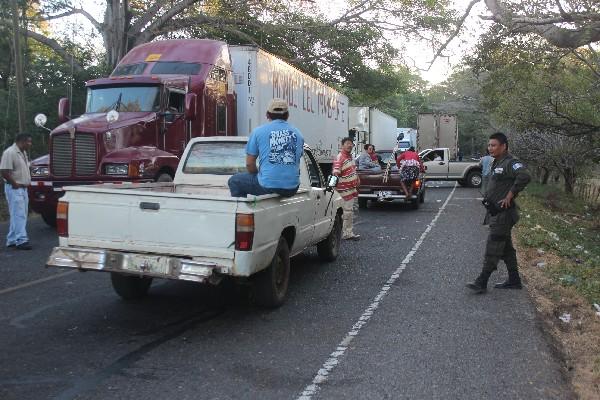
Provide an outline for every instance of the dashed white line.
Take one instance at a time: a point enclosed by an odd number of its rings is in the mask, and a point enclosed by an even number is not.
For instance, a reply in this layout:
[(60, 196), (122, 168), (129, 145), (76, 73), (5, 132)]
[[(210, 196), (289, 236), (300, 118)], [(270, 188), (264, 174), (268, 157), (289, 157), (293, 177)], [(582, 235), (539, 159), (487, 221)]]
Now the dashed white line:
[(425, 239), (428, 234), (433, 228), (455, 192), (456, 183), (451, 192), (435, 216), (428, 225), (415, 244), (402, 261), (399, 267), (397, 268), (386, 282), (372, 302), (365, 310), (343, 339), (320, 368), (310, 384), (306, 386), (297, 400), (311, 400), (318, 390), (320, 386), (327, 381), (328, 377), (332, 371), (339, 363), (339, 359), (347, 352), (348, 346), (370, 319), (379, 306), (383, 299), (409, 263)]

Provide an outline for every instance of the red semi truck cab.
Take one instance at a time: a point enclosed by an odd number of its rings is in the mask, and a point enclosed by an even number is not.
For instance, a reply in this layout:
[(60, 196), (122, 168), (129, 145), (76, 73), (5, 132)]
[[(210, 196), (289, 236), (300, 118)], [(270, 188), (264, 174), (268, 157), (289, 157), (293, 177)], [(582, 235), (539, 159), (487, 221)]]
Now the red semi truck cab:
[(31, 209), (41, 214), (48, 224), (55, 225), (57, 201), (64, 193), (63, 186), (108, 182), (131, 182), (170, 181), (174, 175), (179, 159), (189, 140), (196, 136), (236, 135), (236, 103), (230, 55), (227, 44), (219, 41), (194, 39), (158, 41), (141, 45), (131, 50), (121, 61), (109, 77), (88, 81), (85, 114), (69, 120), (69, 104), (67, 98), (59, 100), (59, 126), (50, 132), (49, 154), (34, 160), (31, 165), (32, 183), (29, 191)]

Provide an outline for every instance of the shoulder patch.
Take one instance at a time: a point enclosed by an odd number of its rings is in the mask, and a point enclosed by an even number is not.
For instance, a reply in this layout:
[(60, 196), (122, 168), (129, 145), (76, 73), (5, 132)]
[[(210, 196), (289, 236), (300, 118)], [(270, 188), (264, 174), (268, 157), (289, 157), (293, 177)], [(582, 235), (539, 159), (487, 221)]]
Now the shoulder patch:
[(525, 166), (522, 164), (523, 163), (517, 162), (513, 164), (513, 167), (512, 165), (513, 170), (517, 170), (522, 168)]

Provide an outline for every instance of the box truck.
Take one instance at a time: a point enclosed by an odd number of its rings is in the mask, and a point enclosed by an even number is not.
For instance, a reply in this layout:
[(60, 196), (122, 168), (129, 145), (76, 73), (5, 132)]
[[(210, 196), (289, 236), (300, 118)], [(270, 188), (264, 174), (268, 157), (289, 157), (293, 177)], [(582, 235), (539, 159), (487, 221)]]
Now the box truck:
[(364, 144), (369, 143), (374, 145), (376, 149), (393, 149), (396, 145), (397, 131), (396, 133), (397, 123), (397, 119), (375, 108), (369, 107), (349, 107), (349, 129), (355, 131), (355, 143), (358, 145), (354, 147), (358, 155), (362, 150)]
[(451, 159), (455, 159), (458, 149), (458, 133), (457, 116), (454, 114), (438, 113), (419, 113), (417, 120), (417, 147), (419, 151), (437, 148), (448, 148)]

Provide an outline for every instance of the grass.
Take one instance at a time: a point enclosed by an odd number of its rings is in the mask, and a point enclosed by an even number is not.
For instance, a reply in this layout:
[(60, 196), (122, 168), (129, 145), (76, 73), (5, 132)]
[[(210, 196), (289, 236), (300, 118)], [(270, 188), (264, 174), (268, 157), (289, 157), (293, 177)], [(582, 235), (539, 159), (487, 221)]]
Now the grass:
[(563, 192), (559, 187), (551, 185), (530, 184), (526, 190), (520, 195), (518, 202), (521, 209), (521, 218), (517, 234), (518, 241), (523, 245), (555, 254), (561, 257), (561, 262), (556, 265), (551, 265), (544, 269), (545, 274), (558, 284), (564, 286), (571, 286), (590, 303), (600, 303), (600, 207), (587, 205), (582, 201)]

